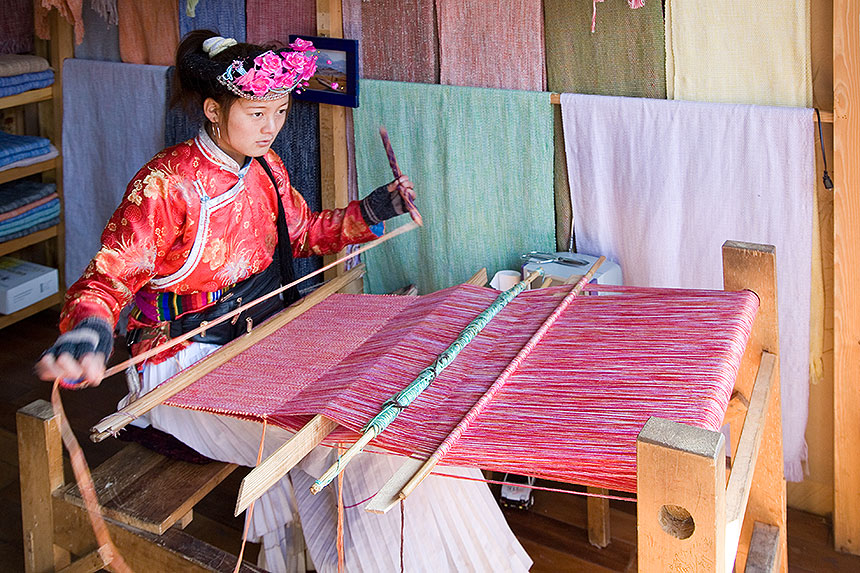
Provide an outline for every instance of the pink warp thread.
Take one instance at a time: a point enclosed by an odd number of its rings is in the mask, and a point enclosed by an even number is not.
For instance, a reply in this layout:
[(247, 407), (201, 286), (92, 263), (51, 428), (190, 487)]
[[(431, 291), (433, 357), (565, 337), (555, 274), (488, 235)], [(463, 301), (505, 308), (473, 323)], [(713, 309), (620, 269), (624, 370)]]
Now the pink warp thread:
[[(577, 297), (446, 455), (444, 464), (476, 467), (624, 491), (635, 491), (636, 436), (651, 415), (717, 431), (721, 425), (758, 303), (755, 294), (742, 292), (590, 286), (585, 289), (602, 295)], [(464, 285), (417, 297), (336, 294), (173, 397), (168, 404), (255, 420), (264, 418), (290, 431), (298, 430), (315, 414), (324, 414), (341, 424), (326, 443), (355, 440), (359, 429), (378, 411), (379, 407), (436, 357), (471, 319), (496, 297), (492, 289)], [(414, 403), (372, 445), (400, 455), (429, 458), (511, 362), (568, 291), (565, 287), (527, 291), (506, 307)]]

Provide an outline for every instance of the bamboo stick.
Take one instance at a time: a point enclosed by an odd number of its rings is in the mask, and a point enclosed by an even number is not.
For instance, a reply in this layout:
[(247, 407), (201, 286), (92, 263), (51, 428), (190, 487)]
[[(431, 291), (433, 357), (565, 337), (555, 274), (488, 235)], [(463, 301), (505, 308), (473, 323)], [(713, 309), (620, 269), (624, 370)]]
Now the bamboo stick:
[(494, 397), (496, 393), (507, 381), (561, 314), (564, 309), (579, 295), (584, 287), (592, 278), (600, 265), (606, 260), (602, 255), (581, 278), (559, 304), (553, 312), (544, 322), (494, 382), (487, 391), (474, 405), (420, 469), (406, 484), (399, 493), (399, 499), (405, 499), (433, 470), (438, 463), (468, 428), (471, 423)]
[(362, 430), (363, 434), (310, 488), (311, 494), (316, 494), (332, 481), (359, 452), (375, 437), (380, 433), (434, 380), (438, 373), (445, 369), (457, 355), (501, 309), (539, 277), (543, 275), (543, 270), (539, 269), (529, 274), (526, 278), (498, 296), (495, 302), (482, 312), (465, 327), (457, 338), (446, 350), (442, 352), (432, 364), (420, 372), (416, 378), (404, 389), (385, 403), (382, 409)]
[(138, 355), (126, 361), (112, 367), (106, 371), (103, 378), (109, 377), (164, 351), (240, 314), (249, 308), (271, 298), (292, 287), (366, 251), (397, 236), (419, 227), (416, 223), (410, 222), (374, 240), (363, 245), (359, 249), (293, 281), (259, 298), (249, 302), (193, 330), (183, 334)]
[(285, 325), (351, 282), (361, 277), (365, 271), (365, 267), (362, 263), (345, 274), (330, 281), (296, 303), (260, 325), (249, 334), (233, 341), (183, 371), (117, 412), (105, 417), (91, 429), (91, 441), (98, 442), (115, 434), (133, 420), (144, 414), (198, 379)]

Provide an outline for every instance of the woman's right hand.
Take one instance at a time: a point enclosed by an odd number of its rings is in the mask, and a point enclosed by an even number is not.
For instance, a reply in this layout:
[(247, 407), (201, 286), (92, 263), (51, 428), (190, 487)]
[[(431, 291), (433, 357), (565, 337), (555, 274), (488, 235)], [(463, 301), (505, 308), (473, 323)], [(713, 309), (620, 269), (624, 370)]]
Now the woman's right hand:
[(106, 362), (111, 352), (113, 344), (112, 326), (106, 321), (98, 318), (87, 318), (59, 337), (52, 347), (45, 351), (35, 367), (37, 375), (43, 380), (49, 381), (62, 378), (70, 382), (76, 382), (76, 386), (81, 388), (98, 386), (104, 374)]

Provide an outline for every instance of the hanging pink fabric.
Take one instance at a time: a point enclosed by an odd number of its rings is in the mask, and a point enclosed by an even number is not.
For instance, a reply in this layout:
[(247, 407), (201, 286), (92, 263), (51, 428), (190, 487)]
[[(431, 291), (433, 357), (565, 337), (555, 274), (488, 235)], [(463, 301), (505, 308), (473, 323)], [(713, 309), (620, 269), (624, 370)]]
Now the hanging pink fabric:
[(343, 0), (343, 8), (346, 36), (359, 40), (361, 78), (418, 83), (438, 83), (439, 77), (436, 25), (433, 0)]
[(122, 62), (130, 63), (169, 66), (174, 64), (176, 50), (179, 43), (179, 13), (178, 0), (151, 0), (144, 2), (133, 0), (118, 0), (119, 36), (119, 48)]
[(265, 44), (273, 42), (287, 43), (289, 34), (317, 36), (316, 7), (316, 0), (246, 0), (246, 35), (248, 43)]
[(74, 26), (75, 43), (79, 44), (83, 41), (84, 33), (84, 27), (82, 13), (82, 8), (83, 0), (37, 0), (35, 4), (35, 30), (38, 37), (44, 39), (50, 39), (49, 12), (54, 9), (58, 10), (61, 16)]
[(439, 43), (441, 83), (452, 85), (542, 91), (546, 85), (542, 2), (538, 0), (438, 0), (436, 7), (439, 25)]

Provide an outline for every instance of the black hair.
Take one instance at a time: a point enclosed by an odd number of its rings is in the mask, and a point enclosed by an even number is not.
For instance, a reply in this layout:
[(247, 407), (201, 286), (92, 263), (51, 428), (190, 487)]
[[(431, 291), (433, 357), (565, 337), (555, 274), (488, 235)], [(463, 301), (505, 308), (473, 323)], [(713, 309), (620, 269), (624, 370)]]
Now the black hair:
[(188, 33), (182, 40), (177, 49), (170, 105), (182, 108), (192, 117), (198, 116), (205, 100), (210, 97), (217, 102), (226, 118), (232, 105), (239, 97), (218, 82), (218, 76), (224, 73), (234, 60), (249, 61), (264, 52), (277, 47), (273, 45), (269, 46), (246, 43), (238, 43), (225, 49), (211, 58), (203, 49), (203, 43), (210, 38), (219, 36), (216, 32), (209, 30), (195, 30)]

